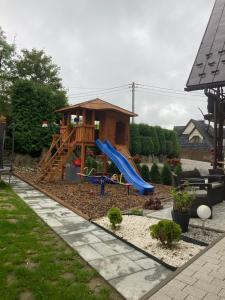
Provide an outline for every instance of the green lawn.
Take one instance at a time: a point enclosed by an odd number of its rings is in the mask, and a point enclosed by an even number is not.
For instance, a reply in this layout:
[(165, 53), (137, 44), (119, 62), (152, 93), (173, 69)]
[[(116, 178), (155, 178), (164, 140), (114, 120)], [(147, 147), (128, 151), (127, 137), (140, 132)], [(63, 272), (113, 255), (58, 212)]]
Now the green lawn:
[(111, 287), (100, 278), (96, 272), (92, 269), (68, 246), (15, 194), (7, 184), (0, 182), (0, 300), (5, 300), (18, 299), (23, 300), (44, 299), (65, 300), (70, 299), (89, 300), (122, 299)]

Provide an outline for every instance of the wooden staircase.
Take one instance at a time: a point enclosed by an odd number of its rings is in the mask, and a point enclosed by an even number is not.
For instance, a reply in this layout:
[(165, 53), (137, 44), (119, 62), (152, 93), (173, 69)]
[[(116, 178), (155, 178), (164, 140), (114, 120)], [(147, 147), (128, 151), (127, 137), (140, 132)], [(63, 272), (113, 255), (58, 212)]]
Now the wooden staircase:
[(40, 175), (38, 180), (39, 182), (44, 180), (51, 181), (55, 180), (57, 178), (63, 177), (65, 165), (67, 161), (71, 155), (74, 149), (76, 142), (76, 128), (73, 128), (69, 135), (65, 138), (61, 135), (53, 135), (53, 138), (52, 143), (48, 151), (39, 164), (39, 171)]

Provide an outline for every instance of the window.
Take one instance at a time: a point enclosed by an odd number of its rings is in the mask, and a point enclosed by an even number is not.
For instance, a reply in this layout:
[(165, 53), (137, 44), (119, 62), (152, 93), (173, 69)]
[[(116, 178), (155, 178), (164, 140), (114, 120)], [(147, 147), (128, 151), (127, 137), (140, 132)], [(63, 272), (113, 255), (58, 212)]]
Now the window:
[(200, 137), (198, 136), (193, 136), (190, 140), (189, 142), (193, 144), (198, 144), (202, 143), (202, 141)]

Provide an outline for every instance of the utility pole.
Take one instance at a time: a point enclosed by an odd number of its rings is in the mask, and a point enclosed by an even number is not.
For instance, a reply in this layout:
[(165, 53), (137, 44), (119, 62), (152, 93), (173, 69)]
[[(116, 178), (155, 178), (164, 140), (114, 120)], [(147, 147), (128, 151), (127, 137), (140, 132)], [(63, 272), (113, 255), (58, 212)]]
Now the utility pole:
[[(135, 110), (135, 82), (132, 82), (131, 89), (132, 87), (132, 111), (134, 114)], [(134, 115), (132, 118), (132, 124), (134, 124)]]

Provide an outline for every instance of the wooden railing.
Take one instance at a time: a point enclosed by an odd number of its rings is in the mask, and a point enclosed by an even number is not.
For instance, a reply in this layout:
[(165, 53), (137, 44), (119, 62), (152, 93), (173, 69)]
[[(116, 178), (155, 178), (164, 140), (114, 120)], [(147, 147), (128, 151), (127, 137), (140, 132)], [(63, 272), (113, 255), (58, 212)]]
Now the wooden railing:
[(76, 129), (76, 137), (75, 139), (78, 144), (80, 142), (85, 143), (94, 143), (94, 141), (95, 127), (91, 125), (87, 125), (83, 126), (77, 126)]

